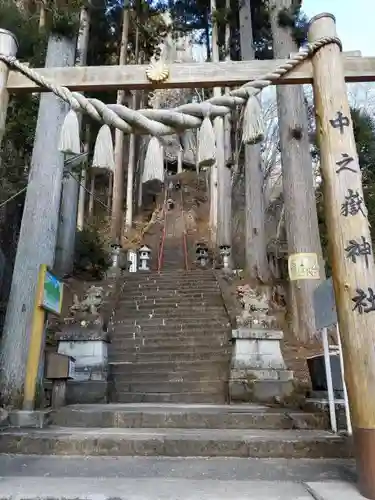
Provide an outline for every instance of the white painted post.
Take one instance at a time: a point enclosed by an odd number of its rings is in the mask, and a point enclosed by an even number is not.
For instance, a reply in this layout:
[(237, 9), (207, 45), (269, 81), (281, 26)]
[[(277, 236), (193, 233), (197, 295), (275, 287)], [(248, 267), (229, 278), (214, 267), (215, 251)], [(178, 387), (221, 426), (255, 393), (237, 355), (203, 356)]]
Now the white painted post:
[(345, 412), (346, 418), (348, 436), (352, 436), (352, 428), (350, 410), (348, 397), (344, 374), (344, 365), (342, 347), (340, 333), (338, 323), (336, 326), (338, 346), (339, 350), (339, 354), (341, 373), (343, 389), (344, 397)]
[(325, 370), (326, 376), (328, 395), (329, 408), (330, 416), (331, 428), (334, 433), (337, 433), (337, 425), (335, 408), (335, 404), (333, 387), (330, 357), (327, 328), (322, 328), (322, 338), (324, 353)]
[[(136, 138), (135, 134), (130, 134), (129, 151), (128, 165), (127, 178), (127, 186), (126, 203), (125, 224), (125, 228), (128, 232), (132, 228), (133, 218), (133, 194), (134, 174), (135, 156)], [(135, 100), (133, 99), (134, 109), (135, 107)]]
[[(0, 62), (0, 146), (5, 133), (6, 119), (9, 96), (6, 86), (9, 72), (9, 68), (4, 62)], [(0, 53), (7, 56), (16, 56), (18, 45), (17, 41), (14, 35), (10, 32), (4, 29), (0, 29)]]
[(178, 151), (177, 158), (177, 174), (178, 174), (182, 173), (183, 169), (183, 151), (181, 147), (180, 147)]

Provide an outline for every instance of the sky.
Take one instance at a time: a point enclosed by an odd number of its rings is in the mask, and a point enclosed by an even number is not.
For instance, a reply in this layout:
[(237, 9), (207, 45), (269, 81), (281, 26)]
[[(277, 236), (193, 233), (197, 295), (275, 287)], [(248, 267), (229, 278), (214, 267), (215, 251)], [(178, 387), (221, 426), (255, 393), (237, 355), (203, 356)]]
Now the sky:
[(375, 0), (357, 0), (353, 2), (349, 0), (303, 0), (302, 5), (303, 10), (309, 18), (317, 14), (324, 12), (332, 13), (336, 19), (338, 35), (342, 41), (344, 51), (360, 50), (363, 56), (375, 56), (375, 31), (374, 27), (375, 13)]

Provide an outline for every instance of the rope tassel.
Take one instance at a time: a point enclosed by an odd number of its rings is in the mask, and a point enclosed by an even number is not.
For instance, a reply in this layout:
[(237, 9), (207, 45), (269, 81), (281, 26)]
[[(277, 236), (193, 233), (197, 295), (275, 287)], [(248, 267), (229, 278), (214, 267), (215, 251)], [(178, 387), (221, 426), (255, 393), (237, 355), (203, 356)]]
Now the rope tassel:
[(216, 146), (215, 135), (212, 123), (209, 117), (207, 115), (203, 120), (203, 121), (199, 130), (198, 135), (198, 167), (209, 167), (213, 166), (216, 160)]
[(244, 144), (255, 144), (261, 142), (264, 138), (264, 125), (262, 111), (259, 99), (255, 96), (250, 96), (247, 102), (244, 110), (243, 123), (243, 136), (242, 136)]
[(162, 145), (157, 137), (152, 137), (149, 142), (146, 153), (144, 164), (144, 168), (142, 178), (142, 183), (152, 180), (157, 179), (164, 183), (164, 150)]
[(70, 110), (67, 114), (63, 123), (61, 130), (60, 136), (60, 140), (58, 150), (64, 153), (77, 154), (81, 154), (80, 133), (80, 128), (77, 114), (74, 110)]
[(110, 128), (108, 125), (103, 125), (100, 129), (97, 137), (94, 149), (93, 160), (92, 166), (95, 168), (109, 170), (113, 172), (115, 168), (114, 157), (114, 152), (112, 136)]

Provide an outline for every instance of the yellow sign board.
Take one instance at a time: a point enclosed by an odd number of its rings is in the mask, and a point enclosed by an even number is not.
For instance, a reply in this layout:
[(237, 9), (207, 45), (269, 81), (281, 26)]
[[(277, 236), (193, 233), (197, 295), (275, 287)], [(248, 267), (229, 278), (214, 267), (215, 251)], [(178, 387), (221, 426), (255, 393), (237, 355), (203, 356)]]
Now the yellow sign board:
[(60, 280), (50, 272), (46, 265), (42, 265), (41, 264), (39, 274), (38, 306), (45, 310), (56, 315), (60, 315), (62, 310), (63, 292), (64, 285), (62, 281)]
[(313, 253), (299, 253), (290, 255), (288, 259), (288, 267), (289, 279), (292, 281), (309, 279), (310, 280), (316, 280), (320, 279), (320, 275), (319, 268), (318, 258), (317, 254)]

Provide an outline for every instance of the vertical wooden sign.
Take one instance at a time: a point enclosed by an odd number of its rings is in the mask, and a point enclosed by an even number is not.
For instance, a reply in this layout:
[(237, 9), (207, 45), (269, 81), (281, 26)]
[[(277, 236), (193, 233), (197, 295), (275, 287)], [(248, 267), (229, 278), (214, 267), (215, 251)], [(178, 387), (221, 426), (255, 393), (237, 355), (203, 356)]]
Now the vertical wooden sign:
[[(342, 341), (346, 377), (353, 423), (354, 436), (357, 447), (357, 460), (362, 494), (375, 500), (375, 292), (375, 277), (372, 244), (362, 186), (362, 179), (355, 142), (339, 44), (332, 43), (319, 50), (313, 58), (314, 93), (321, 158), (321, 171), (323, 179), (325, 211), (331, 256), (333, 280), (339, 325)], [(325, 36), (336, 36), (335, 18), (329, 14), (322, 14), (312, 19), (309, 31), (309, 42)]]

